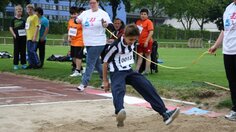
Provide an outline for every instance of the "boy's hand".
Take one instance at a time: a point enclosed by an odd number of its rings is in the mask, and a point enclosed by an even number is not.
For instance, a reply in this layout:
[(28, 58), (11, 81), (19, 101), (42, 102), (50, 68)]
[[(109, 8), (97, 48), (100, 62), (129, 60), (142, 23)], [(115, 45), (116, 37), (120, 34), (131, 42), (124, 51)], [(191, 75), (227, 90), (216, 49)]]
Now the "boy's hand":
[(145, 42), (144, 44), (144, 48), (147, 48), (148, 46), (148, 42)]
[(109, 90), (109, 82), (110, 81), (107, 80), (103, 81), (104, 89), (105, 92), (108, 92)]

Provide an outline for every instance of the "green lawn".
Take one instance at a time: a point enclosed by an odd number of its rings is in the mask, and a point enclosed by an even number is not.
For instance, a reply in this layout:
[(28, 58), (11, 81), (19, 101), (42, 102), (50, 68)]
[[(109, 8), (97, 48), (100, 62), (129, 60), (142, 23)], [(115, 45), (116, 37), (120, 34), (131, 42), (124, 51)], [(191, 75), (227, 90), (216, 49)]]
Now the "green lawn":
[[(223, 64), (223, 60), (221, 50), (219, 50), (216, 56), (210, 55), (206, 55), (196, 64), (186, 69), (180, 70), (175, 70), (167, 69), (159, 67), (159, 72), (156, 74), (149, 75), (148, 78), (158, 90), (161, 95), (170, 98), (177, 98), (192, 101), (198, 102), (198, 100), (212, 95), (205, 93), (210, 93), (217, 94), (223, 92), (223, 91), (216, 88), (205, 85), (201, 83), (205, 81), (217, 84), (223, 86), (227, 87), (227, 82), (224, 70)], [(12, 59), (0, 59), (0, 71), (5, 72), (12, 72), (18, 74), (22, 74), (34, 76), (51, 80), (56, 80), (68, 82), (74, 84), (79, 84), (81, 79), (82, 78), (72, 78), (68, 76), (71, 74), (71, 67), (69, 62), (52, 62), (46, 61), (45, 68), (41, 69), (33, 70), (22, 70), (14, 71), (12, 64)], [(160, 59), (164, 61), (163, 65), (170, 66), (185, 66), (191, 64), (191, 62), (208, 49), (171, 48), (159, 48)], [(46, 46), (46, 58), (53, 54), (57, 54), (66, 55), (70, 47), (62, 46)], [(98, 76), (96, 73), (92, 75), (91, 85), (98, 86), (102, 83), (99, 80)], [(12, 54), (12, 45), (0, 45), (0, 51), (8, 51)], [(222, 105), (226, 104), (230, 104), (230, 99), (224, 103), (224, 101)], [(133, 92), (133, 90), (128, 90), (129, 92)], [(199, 83), (192, 83), (194, 82), (201, 82)], [(224, 97), (228, 99), (228, 96)], [(228, 108), (231, 105), (227, 105)]]

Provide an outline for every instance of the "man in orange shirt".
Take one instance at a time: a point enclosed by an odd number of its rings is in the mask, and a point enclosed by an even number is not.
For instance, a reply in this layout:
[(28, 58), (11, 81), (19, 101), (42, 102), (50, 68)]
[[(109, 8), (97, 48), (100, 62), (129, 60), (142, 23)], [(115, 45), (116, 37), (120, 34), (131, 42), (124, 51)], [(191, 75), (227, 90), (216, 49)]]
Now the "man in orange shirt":
[[(152, 39), (154, 27), (152, 22), (148, 17), (149, 12), (148, 9), (142, 9), (140, 12), (140, 17), (141, 19), (136, 22), (137, 27), (138, 26), (140, 33), (139, 40), (139, 44), (137, 48), (137, 52), (141, 54), (142, 55), (144, 55), (147, 59), (151, 60), (151, 56), (152, 48), (153, 39)], [(143, 60), (144, 59), (139, 56), (138, 59), (137, 63), (136, 70), (139, 71), (141, 65)], [(148, 61), (146, 61), (146, 65), (144, 74), (149, 74), (150, 72), (150, 62)]]
[(71, 48), (71, 56), (75, 65), (76, 66), (74, 72), (73, 70), (73, 74), (70, 75), (71, 77), (82, 76), (81, 65), (82, 65), (83, 51), (84, 44), (83, 43), (82, 29), (82, 25), (80, 24), (76, 24), (74, 23), (74, 19), (81, 13), (86, 9), (83, 8), (71, 7), (70, 10), (71, 19), (69, 20), (68, 25), (68, 41), (70, 42)]

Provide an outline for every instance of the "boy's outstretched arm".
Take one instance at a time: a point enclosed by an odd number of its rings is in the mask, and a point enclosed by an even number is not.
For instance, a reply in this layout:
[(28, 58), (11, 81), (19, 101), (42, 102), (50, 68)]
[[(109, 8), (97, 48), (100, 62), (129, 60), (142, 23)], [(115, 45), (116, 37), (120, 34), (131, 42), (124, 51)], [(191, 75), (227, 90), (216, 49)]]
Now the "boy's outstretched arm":
[(105, 62), (103, 64), (103, 83), (105, 92), (109, 91), (109, 82), (107, 76), (108, 64), (109, 63)]

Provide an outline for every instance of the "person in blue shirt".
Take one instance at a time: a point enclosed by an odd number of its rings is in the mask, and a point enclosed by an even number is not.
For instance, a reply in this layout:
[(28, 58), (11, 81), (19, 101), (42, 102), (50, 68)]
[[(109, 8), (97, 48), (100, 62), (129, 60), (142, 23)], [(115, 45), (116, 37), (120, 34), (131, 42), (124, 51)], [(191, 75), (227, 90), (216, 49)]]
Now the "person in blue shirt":
[(44, 13), (42, 8), (41, 7), (37, 7), (36, 9), (35, 7), (35, 12), (38, 17), (39, 17), (40, 21), (40, 26), (39, 39), (37, 47), (37, 50), (39, 50), (39, 56), (41, 64), (40, 68), (42, 68), (44, 64), (45, 55), (45, 51), (46, 39), (47, 39), (46, 37), (48, 33), (49, 29), (49, 20), (45, 17), (43, 15)]

